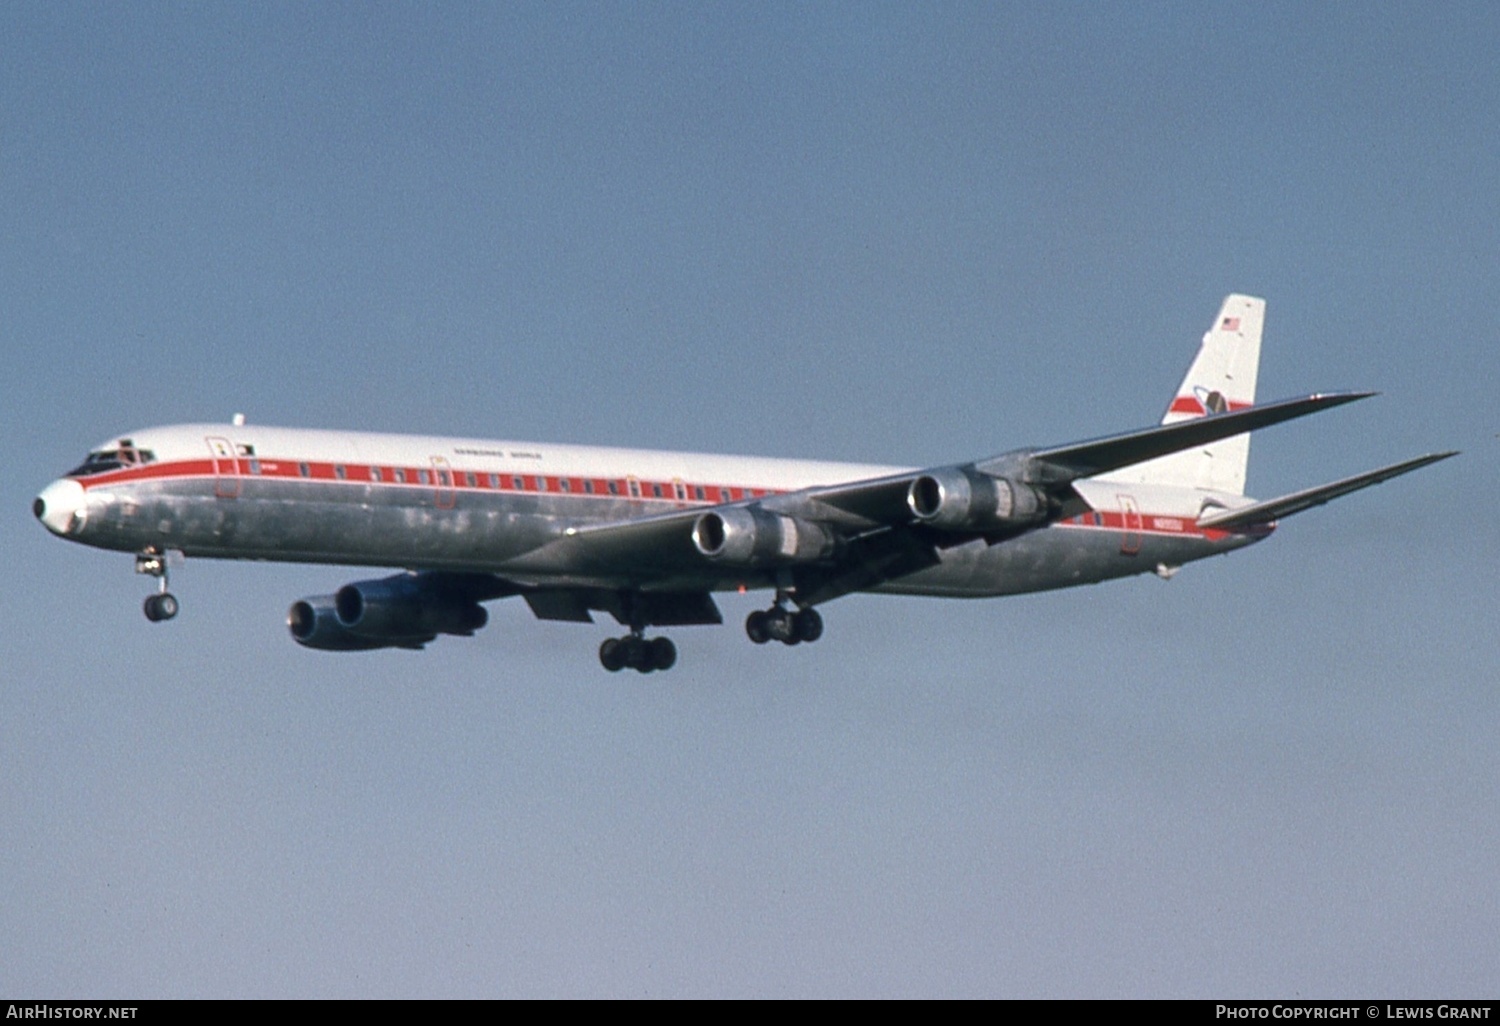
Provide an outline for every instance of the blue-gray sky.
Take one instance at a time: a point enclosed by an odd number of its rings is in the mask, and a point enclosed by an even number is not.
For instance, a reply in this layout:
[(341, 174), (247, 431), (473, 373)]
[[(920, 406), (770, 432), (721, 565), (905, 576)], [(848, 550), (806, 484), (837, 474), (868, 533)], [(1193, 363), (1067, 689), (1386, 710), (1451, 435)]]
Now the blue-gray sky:
[[(0, 339), (4, 339), (0, 634), (0, 994), (175, 996), (692, 995), (1493, 996), (1500, 965), (1496, 455), (1500, 17), (1492, 4), (147, 5), (26, 3), (0, 11)], [(129, 558), (60, 543), (30, 519), (30, 498), (99, 440), (134, 427), (247, 414), (251, 421), (927, 464), (1137, 427), (1156, 420), (1224, 293), (1268, 297), (1261, 397), (1352, 386), (1382, 397), (1256, 437), (1249, 489), (1266, 497), (1427, 451), (1458, 446), (1465, 456), (1289, 521), (1269, 543), (1178, 575), (983, 603), (856, 597), (828, 606), (826, 639), (794, 650), (752, 647), (736, 625), (761, 599), (726, 599), (727, 627), (677, 630), (681, 663), (669, 676), (605, 675), (593, 650), (614, 628), (534, 623), (524, 605), (499, 603), (482, 635), (413, 652), (341, 656), (299, 650), (281, 622), (288, 603), (363, 575), (340, 568), (190, 562), (173, 577), (185, 611), (171, 624), (146, 624)]]

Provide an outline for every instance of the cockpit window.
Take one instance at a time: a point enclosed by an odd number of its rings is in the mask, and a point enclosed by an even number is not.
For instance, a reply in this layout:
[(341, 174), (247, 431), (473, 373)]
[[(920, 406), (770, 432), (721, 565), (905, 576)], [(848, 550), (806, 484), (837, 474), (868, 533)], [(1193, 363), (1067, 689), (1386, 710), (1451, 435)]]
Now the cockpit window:
[(155, 458), (153, 451), (135, 448), (128, 440), (123, 440), (120, 448), (91, 452), (82, 464), (67, 474), (68, 477), (83, 477), (154, 462)]

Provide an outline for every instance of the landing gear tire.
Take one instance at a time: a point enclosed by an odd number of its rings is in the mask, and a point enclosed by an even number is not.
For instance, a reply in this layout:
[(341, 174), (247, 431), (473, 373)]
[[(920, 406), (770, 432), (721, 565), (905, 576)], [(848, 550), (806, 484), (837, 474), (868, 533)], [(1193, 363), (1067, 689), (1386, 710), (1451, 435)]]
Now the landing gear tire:
[(628, 667), (644, 674), (659, 670), (664, 671), (673, 668), (677, 659), (676, 645), (669, 639), (664, 637), (649, 639), (636, 635), (627, 635), (626, 637), (606, 639), (600, 646), (599, 653), (600, 664), (608, 671), (615, 672)]
[(677, 658), (677, 652), (675, 644), (669, 639), (665, 637), (657, 637), (648, 643), (654, 668), (661, 671), (669, 670), (675, 665)]
[(791, 646), (804, 642), (814, 642), (821, 638), (824, 628), (823, 621), (820, 614), (810, 607), (799, 611), (793, 611), (777, 605), (768, 610), (752, 612), (747, 618), (745, 627), (747, 636), (754, 644), (764, 644), (773, 640)]
[(159, 622), (169, 620), (175, 617), (179, 610), (179, 603), (173, 595), (165, 592), (154, 595), (148, 596), (143, 603), (143, 608), (146, 618), (152, 622)]
[(811, 643), (815, 642), (821, 638), (824, 628), (822, 617), (815, 609), (810, 607), (797, 612), (793, 618), (793, 628), (797, 638), (802, 642)]
[(609, 672), (617, 672), (625, 667), (625, 651), (620, 639), (610, 638), (602, 642), (599, 649), (599, 658), (602, 666)]
[(757, 610), (748, 615), (745, 626), (747, 635), (752, 642), (758, 645), (766, 644), (771, 637), (768, 625), (768, 616), (766, 612)]

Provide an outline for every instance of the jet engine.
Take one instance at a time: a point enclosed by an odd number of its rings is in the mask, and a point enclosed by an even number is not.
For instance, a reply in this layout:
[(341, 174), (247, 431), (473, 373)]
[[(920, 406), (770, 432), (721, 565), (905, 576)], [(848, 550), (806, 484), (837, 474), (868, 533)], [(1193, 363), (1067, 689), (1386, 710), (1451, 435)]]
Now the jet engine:
[(954, 467), (924, 473), (913, 480), (908, 490), (907, 506), (918, 521), (939, 529), (958, 531), (985, 531), (1026, 526), (1044, 520), (1048, 513), (1048, 501), (1045, 494), (1030, 485)]
[(392, 647), (420, 648), (439, 634), (470, 635), (487, 623), (488, 613), (478, 602), (433, 585), (414, 575), (398, 575), (385, 579), (350, 583), (333, 595), (302, 599), (292, 605), (288, 614), (288, 627), (295, 641), (309, 648), (337, 651), (365, 650)]
[(829, 557), (837, 544), (834, 535), (824, 526), (815, 522), (773, 513), (756, 506), (734, 507), (706, 512), (696, 519), (692, 533), (693, 544), (701, 554), (712, 560), (733, 566), (756, 567), (814, 562)]
[[(398, 642), (358, 636), (339, 624), (334, 608), (334, 595), (326, 595), (298, 600), (290, 608), (287, 618), (288, 628), (294, 640), (305, 647), (328, 651), (362, 651), (396, 646)], [(419, 647), (432, 637), (406, 640), (405, 647)]]

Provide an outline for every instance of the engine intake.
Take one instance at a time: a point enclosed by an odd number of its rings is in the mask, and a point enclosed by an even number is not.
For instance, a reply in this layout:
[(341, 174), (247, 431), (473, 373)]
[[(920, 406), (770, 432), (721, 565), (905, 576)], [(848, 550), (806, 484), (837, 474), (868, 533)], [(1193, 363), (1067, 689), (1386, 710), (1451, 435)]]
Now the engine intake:
[(757, 506), (728, 508), (704, 513), (693, 523), (692, 540), (697, 550), (708, 559), (734, 566), (759, 567), (815, 562), (831, 556), (836, 546), (836, 538), (823, 524), (770, 512)]
[(923, 474), (914, 479), (908, 489), (907, 506), (918, 521), (943, 530), (964, 531), (984, 531), (1025, 526), (1045, 520), (1048, 512), (1048, 500), (1043, 492), (1027, 484), (958, 468), (946, 468)]

